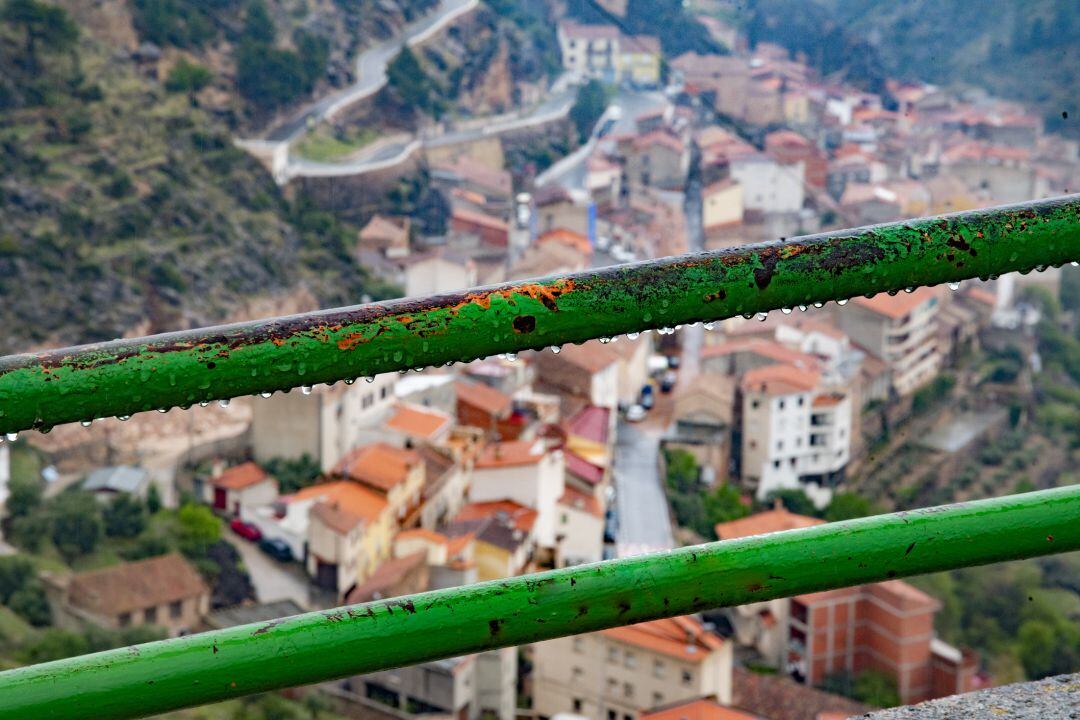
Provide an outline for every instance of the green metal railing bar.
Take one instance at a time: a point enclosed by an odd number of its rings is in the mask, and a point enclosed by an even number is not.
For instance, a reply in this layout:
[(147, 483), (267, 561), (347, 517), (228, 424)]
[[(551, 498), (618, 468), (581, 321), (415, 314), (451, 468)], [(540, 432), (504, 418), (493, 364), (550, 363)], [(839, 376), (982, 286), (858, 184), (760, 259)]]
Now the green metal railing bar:
[(1080, 549), (1080, 485), (1071, 487), (880, 516), (691, 547), (663, 553), (582, 566), (313, 613), (99, 653), (0, 673), (0, 719), (53, 718), (132, 718), (230, 698), (437, 659), (694, 612), (935, 571)]
[(268, 392), (492, 355), (796, 306), (1057, 265), (1080, 259), (1080, 195), (1064, 198), (856, 229), (483, 288), (431, 298), (405, 299), (281, 318), (0, 358), (0, 435), (61, 424)]

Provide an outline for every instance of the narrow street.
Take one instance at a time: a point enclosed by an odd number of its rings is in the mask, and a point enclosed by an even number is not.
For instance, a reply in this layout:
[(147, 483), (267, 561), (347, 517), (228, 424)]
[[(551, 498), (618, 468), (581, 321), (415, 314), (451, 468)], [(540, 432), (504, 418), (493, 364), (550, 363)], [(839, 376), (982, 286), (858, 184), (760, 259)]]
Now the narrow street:
[(620, 420), (617, 429), (615, 452), (616, 504), (619, 521), (617, 536), (617, 557), (625, 557), (675, 548), (675, 542), (659, 471), (659, 430), (632, 425)]
[(242, 539), (226, 528), (221, 536), (237, 549), (253, 583), (257, 600), (264, 603), (287, 599), (295, 602), (301, 607), (307, 609), (312, 607), (309, 594), (309, 581), (298, 563), (280, 563), (271, 558), (259, 549), (256, 544)]

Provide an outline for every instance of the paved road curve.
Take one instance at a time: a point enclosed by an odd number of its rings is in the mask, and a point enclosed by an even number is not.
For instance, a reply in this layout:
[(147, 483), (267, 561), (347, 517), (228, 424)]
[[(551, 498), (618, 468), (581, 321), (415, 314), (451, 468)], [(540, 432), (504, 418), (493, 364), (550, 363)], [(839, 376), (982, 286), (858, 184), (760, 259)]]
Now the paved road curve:
[(356, 61), (356, 81), (352, 86), (327, 96), (312, 104), (305, 107), (266, 134), (265, 139), (276, 142), (291, 142), (301, 135), (311, 124), (330, 117), (343, 108), (380, 90), (387, 80), (386, 69), (389, 62), (402, 49), (403, 41), (411, 45), (425, 40), (453, 19), (478, 6), (479, 0), (442, 0), (436, 10), (408, 26), (403, 36), (385, 41), (360, 53)]

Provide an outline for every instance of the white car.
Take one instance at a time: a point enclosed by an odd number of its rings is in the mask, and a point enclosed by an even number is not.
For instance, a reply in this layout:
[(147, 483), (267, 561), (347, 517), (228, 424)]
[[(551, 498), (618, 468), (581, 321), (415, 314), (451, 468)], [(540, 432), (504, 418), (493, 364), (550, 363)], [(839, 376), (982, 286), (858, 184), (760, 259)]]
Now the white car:
[(638, 404), (633, 404), (628, 409), (626, 413), (626, 420), (629, 422), (639, 422), (645, 419), (646, 415), (646, 411), (642, 405)]

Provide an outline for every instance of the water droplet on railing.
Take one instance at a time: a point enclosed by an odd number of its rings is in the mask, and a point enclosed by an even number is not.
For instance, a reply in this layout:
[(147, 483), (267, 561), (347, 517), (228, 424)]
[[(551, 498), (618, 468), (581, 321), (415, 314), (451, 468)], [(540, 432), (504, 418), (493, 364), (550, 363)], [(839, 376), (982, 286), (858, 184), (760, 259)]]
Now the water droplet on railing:
[(785, 308), (781, 308), (781, 312), (785, 315), (790, 315), (792, 312), (792, 308), (784, 307)]
[(762, 322), (766, 321), (768, 317), (768, 313), (764, 312), (759, 312), (756, 316), (758, 321)]
[(301, 393), (304, 395), (310, 395), (314, 389), (310, 386), (304, 385), (305, 386), (301, 386)]
[(373, 383), (375, 379), (374, 376), (368, 376), (364, 378), (364, 379), (366, 383)]
[(347, 385), (351, 385), (355, 383), (355, 379), (353, 378), (348, 378), (343, 380), (343, 382)]
[(1072, 267), (1080, 267), (1080, 261), (1074, 261), (1070, 262), (1070, 264)]
[(824, 306), (824, 302), (818, 301), (813, 303), (813, 307), (817, 308), (821, 308)]
[(549, 347), (550, 351), (554, 354), (559, 354), (561, 351), (561, 346), (554, 345), (556, 346), (554, 346)]
[(1035, 270), (1040, 273), (1046, 271), (1048, 267), (1047, 265), (1038, 265), (1040, 266), (1036, 266)]
[(269, 392), (266, 391), (259, 393), (259, 396), (264, 399), (268, 399), (272, 396), (272, 392)]
[(954, 291), (958, 290), (960, 286), (960, 282), (956, 281), (952, 282), (948, 282), (948, 286), (950, 290)]
[(15, 442), (18, 437), (18, 433), (16, 432), (5, 433), (4, 437), (7, 441), (11, 442)]
[(222, 408), (228, 408), (230, 404), (230, 399), (226, 398), (218, 401), (219, 406)]
[(704, 324), (703, 322), (703, 327), (706, 331), (710, 331), (714, 330), (716, 325), (715, 322), (705, 322)]
[(636, 332), (631, 332), (626, 335), (627, 339), (632, 341), (636, 340), (640, 337), (640, 333)]
[(993, 281), (998, 279), (999, 277), (999, 275), (995, 274), (991, 274), (989, 277), (989, 279)]
[(156, 411), (163, 414), (169, 412), (169, 408), (160, 408)]
[(598, 339), (601, 344), (607, 344), (611, 342), (611, 338), (607, 337), (602, 337)]
[(751, 320), (753, 317), (753, 313), (743, 313), (742, 315), (743, 319), (747, 320)]
[(914, 292), (916, 288), (914, 287), (906, 287), (904, 290), (905, 293), (914, 293)]
[(124, 422), (128, 421), (131, 417), (130, 415), (120, 415), (122, 416), (117, 416), (117, 418), (120, 422)]
[[(516, 353), (506, 353), (504, 356), (505, 360), (512, 362), (517, 361), (518, 357)], [(417, 368), (417, 372), (421, 372), (422, 368)]]
[(808, 310), (808, 306), (804, 305), (799, 305), (798, 308), (801, 312), (805, 312)]
[(895, 289), (891, 289), (886, 292), (890, 296), (896, 296), (899, 292), (899, 291)]
[(91, 420), (84, 420), (80, 422), (80, 426), (88, 428), (91, 427), (93, 421)]
[(209, 401), (200, 401), (199, 406), (201, 407), (205, 407), (209, 405)]
[(840, 306), (844, 306), (848, 303), (848, 299), (841, 299), (836, 301), (836, 304)]

